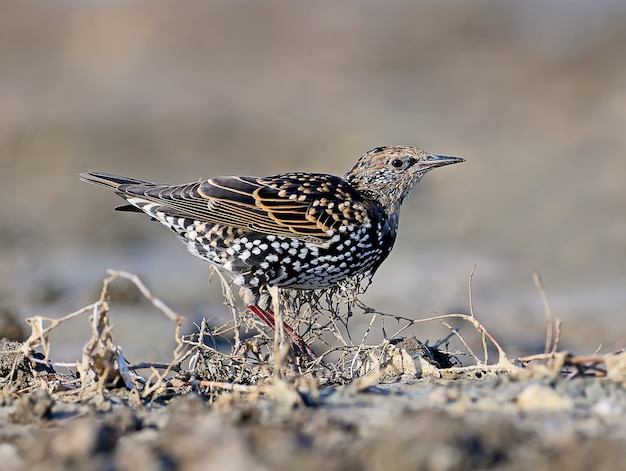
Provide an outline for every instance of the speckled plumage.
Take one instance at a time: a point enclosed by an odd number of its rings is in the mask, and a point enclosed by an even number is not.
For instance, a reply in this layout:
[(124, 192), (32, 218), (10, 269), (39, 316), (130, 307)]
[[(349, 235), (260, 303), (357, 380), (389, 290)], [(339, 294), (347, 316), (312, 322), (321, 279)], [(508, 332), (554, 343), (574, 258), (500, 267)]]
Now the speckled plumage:
[[(242, 287), (241, 294), (246, 304), (266, 322), (273, 326), (273, 318), (266, 299), (262, 299), (261, 292), (267, 286), (295, 289), (316, 289), (329, 287), (348, 277), (368, 272), (372, 275), (391, 251), (397, 234), (399, 213), (402, 202), (426, 172), (434, 168), (463, 161), (459, 158), (438, 156), (407, 146), (377, 147), (364, 154), (350, 171), (341, 177), (318, 173), (292, 172), (265, 177), (227, 176), (181, 185), (164, 185), (97, 172), (81, 173), (81, 180), (110, 187), (132, 206), (121, 208), (143, 211), (175, 232), (192, 253), (231, 275), (234, 283)], [(299, 344), (297, 335), (289, 329), (290, 333)]]

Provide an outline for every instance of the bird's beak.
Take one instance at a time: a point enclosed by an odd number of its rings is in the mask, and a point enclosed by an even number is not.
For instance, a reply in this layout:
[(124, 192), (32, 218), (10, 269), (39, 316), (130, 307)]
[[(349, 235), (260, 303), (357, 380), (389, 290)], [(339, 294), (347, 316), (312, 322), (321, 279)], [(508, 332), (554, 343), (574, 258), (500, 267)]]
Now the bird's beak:
[(432, 154), (427, 154), (425, 157), (419, 160), (417, 167), (419, 171), (426, 171), (435, 168), (447, 165), (464, 162), (465, 159), (456, 157), (448, 156), (443, 156)]

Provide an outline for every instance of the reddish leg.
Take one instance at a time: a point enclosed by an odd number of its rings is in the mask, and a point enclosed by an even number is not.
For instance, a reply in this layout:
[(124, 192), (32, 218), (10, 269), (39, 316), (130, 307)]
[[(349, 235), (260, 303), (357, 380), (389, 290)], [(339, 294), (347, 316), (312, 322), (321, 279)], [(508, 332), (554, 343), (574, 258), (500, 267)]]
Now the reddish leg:
[[(313, 359), (318, 357), (310, 347), (306, 343), (298, 333), (285, 323), (283, 323), (283, 329), (291, 339), (296, 349), (302, 354)], [(270, 309), (265, 310), (255, 305), (247, 307), (271, 328), (275, 330), (275, 321), (273, 311), (269, 310)]]

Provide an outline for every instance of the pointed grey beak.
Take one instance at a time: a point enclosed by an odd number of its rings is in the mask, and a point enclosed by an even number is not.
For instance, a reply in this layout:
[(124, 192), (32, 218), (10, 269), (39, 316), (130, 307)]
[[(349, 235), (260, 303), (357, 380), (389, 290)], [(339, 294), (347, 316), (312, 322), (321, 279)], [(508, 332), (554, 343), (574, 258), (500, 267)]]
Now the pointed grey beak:
[(426, 171), (435, 168), (447, 165), (464, 162), (465, 159), (456, 157), (448, 156), (443, 156), (432, 154), (428, 154), (418, 162), (418, 169), (421, 171)]

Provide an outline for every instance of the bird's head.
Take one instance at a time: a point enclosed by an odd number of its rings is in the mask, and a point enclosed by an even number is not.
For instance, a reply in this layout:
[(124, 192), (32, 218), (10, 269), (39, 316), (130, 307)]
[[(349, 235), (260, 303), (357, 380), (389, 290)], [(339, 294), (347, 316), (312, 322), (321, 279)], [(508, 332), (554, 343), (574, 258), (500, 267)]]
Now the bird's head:
[(344, 175), (344, 179), (362, 194), (378, 202), (390, 212), (395, 212), (414, 187), (428, 171), (438, 167), (463, 162), (462, 158), (435, 155), (427, 153), (417, 148), (409, 146), (388, 146), (375, 148), (362, 155), (353, 168)]

